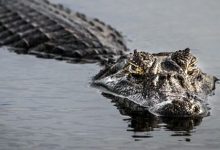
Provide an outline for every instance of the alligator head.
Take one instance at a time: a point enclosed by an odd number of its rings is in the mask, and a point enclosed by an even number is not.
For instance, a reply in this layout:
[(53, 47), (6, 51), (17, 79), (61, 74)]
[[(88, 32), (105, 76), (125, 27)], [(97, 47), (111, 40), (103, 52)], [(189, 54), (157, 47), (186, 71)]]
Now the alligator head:
[(197, 61), (196, 57), (191, 54), (188, 48), (187, 49), (174, 52), (160, 53), (152, 54), (145, 52), (139, 52), (135, 51), (127, 56), (119, 59), (114, 64), (107, 66), (94, 77), (93, 85), (104, 88), (107, 92), (126, 99), (148, 109), (150, 112), (159, 116), (183, 117), (202, 116), (206, 116), (208, 112), (206, 100), (207, 100), (207, 96), (211, 94), (215, 88), (216, 77), (204, 73), (196, 65)]

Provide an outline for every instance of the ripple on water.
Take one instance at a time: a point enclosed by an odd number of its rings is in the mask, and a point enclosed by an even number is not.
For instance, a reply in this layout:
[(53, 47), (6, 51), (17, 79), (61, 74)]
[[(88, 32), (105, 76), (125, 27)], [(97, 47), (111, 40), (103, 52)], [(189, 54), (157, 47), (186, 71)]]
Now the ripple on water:
[[(178, 120), (155, 118), (151, 116), (142, 116), (135, 114), (130, 114), (124, 109), (119, 108), (115, 103), (111, 103), (110, 100), (104, 97), (95, 89), (89, 87), (90, 78), (101, 68), (94, 64), (87, 64), (83, 65), (66, 63), (53, 60), (38, 59), (32, 56), (17, 55), (0, 49), (0, 69), (1, 67), (0, 79), (0, 149), (28, 149), (96, 149), (165, 149), (196, 149), (200, 150), (213, 149), (218, 150), (220, 146), (220, 129), (219, 125), (220, 103), (218, 99), (220, 91), (217, 86), (216, 95), (209, 99), (209, 103), (211, 108), (211, 115), (200, 120)], [(107, 1), (100, 0), (94, 1), (69, 0), (63, 1), (57, 0), (55, 1), (63, 3), (67, 6), (99, 18), (110, 23), (124, 33), (133, 42), (128, 42), (129, 47), (134, 48), (146, 49), (152, 52), (158, 52), (164, 50), (183, 49), (187, 47), (191, 48), (193, 53), (199, 58), (199, 65), (207, 72), (216, 76), (220, 75), (218, 62), (220, 55), (219, 34), (220, 19), (218, 19), (220, 14), (219, 4), (218, 0), (209, 1), (203, 0), (195, 0), (191, 2), (177, 0), (162, 1), (142, 0), (138, 2), (134, 1), (117, 0)]]

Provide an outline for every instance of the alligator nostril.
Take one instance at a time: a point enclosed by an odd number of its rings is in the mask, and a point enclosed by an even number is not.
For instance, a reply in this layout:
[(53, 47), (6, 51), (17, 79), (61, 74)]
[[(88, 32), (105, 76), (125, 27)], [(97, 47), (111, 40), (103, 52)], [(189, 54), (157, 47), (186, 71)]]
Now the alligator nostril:
[(196, 106), (193, 108), (193, 112), (198, 113), (200, 109), (198, 106)]

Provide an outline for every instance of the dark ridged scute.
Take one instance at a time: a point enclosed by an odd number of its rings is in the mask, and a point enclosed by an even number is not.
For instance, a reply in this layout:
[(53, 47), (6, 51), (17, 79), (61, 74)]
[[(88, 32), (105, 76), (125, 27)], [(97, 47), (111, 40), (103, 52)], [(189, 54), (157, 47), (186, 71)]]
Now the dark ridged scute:
[(97, 19), (93, 19), (87, 18), (84, 14), (71, 12), (68, 8), (66, 8), (59, 4), (52, 4), (46, 0), (41, 1), (35, 0), (0, 0), (0, 46), (10, 46), (14, 51), (18, 53), (33, 54), (45, 58), (53, 58), (61, 60), (80, 61), (93, 62), (102, 61), (115, 55), (120, 55), (127, 50), (122, 37), (118, 31), (107, 25)]

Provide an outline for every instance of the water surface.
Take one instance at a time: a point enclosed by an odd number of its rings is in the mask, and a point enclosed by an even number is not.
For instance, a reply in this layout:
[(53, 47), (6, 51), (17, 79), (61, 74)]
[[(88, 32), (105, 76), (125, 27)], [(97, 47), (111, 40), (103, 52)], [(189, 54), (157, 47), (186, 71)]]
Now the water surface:
[[(5, 48), (0, 50), (0, 66), (1, 70), (0, 77), (0, 149), (5, 150), (24, 150), (35, 149), (48, 150), (55, 149), (59, 150), (74, 149), (98, 149), (102, 150), (123, 149), (150, 149), (154, 150), (165, 149), (196, 149), (200, 150), (213, 149), (217, 150), (220, 146), (220, 103), (219, 99), (220, 95), (220, 90), (217, 86), (216, 95), (209, 98), (209, 105), (212, 109), (209, 117), (206, 117), (201, 120), (195, 120), (187, 122), (170, 122), (173, 120), (159, 120), (150, 118), (134, 117), (128, 116), (124, 110), (119, 111), (109, 99), (105, 97), (96, 89), (89, 87), (90, 78), (97, 73), (100, 68), (97, 64), (70, 64), (63, 62), (52, 60), (39, 59), (32, 56), (20, 55), (8, 52)], [(192, 48), (192, 53), (198, 57), (200, 67), (206, 72), (220, 77), (220, 67), (219, 63), (220, 51), (220, 32), (219, 28), (220, 24), (220, 2), (217, 0), (208, 1), (204, 0), (188, 0), (184, 1), (178, 0), (140, 0), (136, 1), (126, 0), (113, 0), (109, 1), (99, 0), (88, 1), (74, 0), (75, 1), (67, 0), (63, 1), (59, 0), (54, 0), (54, 2), (59, 2), (72, 9), (85, 13), (90, 16), (99, 18), (115, 27), (125, 35), (128, 45), (132, 49), (136, 48), (151, 52), (168, 51), (182, 49), (188, 47)]]

